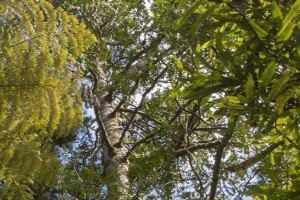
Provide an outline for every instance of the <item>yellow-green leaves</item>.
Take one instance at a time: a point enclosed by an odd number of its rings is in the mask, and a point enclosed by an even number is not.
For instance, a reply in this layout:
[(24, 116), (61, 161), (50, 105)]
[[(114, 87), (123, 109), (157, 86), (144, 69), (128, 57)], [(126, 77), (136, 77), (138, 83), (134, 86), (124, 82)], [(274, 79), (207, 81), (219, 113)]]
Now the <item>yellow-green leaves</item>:
[(184, 66), (182, 62), (176, 57), (176, 55), (173, 56), (173, 57), (179, 69), (183, 70), (185, 73), (191, 73), (191, 74), (195, 73), (195, 69), (194, 71), (191, 67), (187, 66)]
[[(61, 8), (55, 10), (51, 4), (43, 0), (38, 1), (30, 0), (0, 1), (0, 19), (1, 23), (0, 30), (1, 39), (0, 44), (0, 153), (0, 174), (4, 174), (0, 179), (2, 183), (0, 193), (0, 199), (33, 199), (33, 193), (28, 186), (39, 181), (38, 176), (47, 180), (57, 176), (51, 173), (44, 178), (45, 174), (40, 174), (40, 170), (47, 167), (51, 168), (50, 162), (55, 163), (55, 167), (60, 166), (52, 154), (56, 154), (52, 148), (53, 142), (51, 137), (64, 137), (80, 127), (82, 119), (81, 99), (70, 95), (79, 92), (80, 70), (73, 64), (80, 54), (96, 42), (95, 37), (74, 16), (70, 16)], [(67, 122), (61, 127), (62, 122)], [(12, 178), (13, 182), (8, 181)]]
[(271, 5), (272, 17), (273, 18), (278, 21), (281, 21), (283, 18), (283, 16), (280, 8), (276, 2), (277, 1), (272, 1)]
[(278, 33), (277, 32), (278, 41), (284, 41), (288, 39), (292, 32), (295, 26), (293, 20), (295, 17), (299, 16), (300, 6), (300, 0), (297, 0), (293, 5), (287, 14), (284, 18), (282, 22), (282, 26)]
[(188, 18), (191, 16), (198, 7), (201, 4), (202, 0), (199, 0), (197, 1), (185, 12), (181, 18), (179, 18), (177, 22), (176, 23), (176, 24), (178, 28), (180, 27), (187, 22)]
[(218, 107), (223, 107), (231, 109), (233, 109), (233, 111), (241, 109), (239, 110), (241, 110), (245, 108), (244, 106), (240, 104), (240, 101), (238, 97), (234, 96), (227, 96), (223, 98), (222, 98), (220, 103), (216, 105), (220, 106)]
[(263, 28), (257, 23), (253, 20), (249, 20), (249, 23), (253, 29), (260, 38), (264, 38), (268, 35), (267, 31), (263, 30), (265, 29)]
[(191, 25), (191, 29), (189, 35), (190, 38), (194, 38), (195, 35), (197, 31), (198, 31), (204, 20), (206, 20), (208, 16), (213, 14), (218, 6), (220, 5), (218, 4), (212, 6), (207, 9), (203, 8), (198, 12), (199, 14), (199, 16), (195, 22)]
[(286, 26), (285, 31), (281, 32), (280, 34), (278, 33), (277, 37), (278, 37), (277, 41), (280, 42), (287, 41), (289, 39), (293, 32), (295, 27), (296, 27), (296, 24), (294, 23), (290, 23)]

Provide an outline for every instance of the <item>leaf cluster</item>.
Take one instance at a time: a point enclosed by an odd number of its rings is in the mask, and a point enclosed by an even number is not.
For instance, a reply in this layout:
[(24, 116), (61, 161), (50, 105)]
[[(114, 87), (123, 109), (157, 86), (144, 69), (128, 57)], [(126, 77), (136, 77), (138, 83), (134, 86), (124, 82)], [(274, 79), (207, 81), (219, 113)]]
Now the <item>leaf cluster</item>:
[(21, 1), (14, 1), (8, 0), (0, 3), (1, 12), (0, 17), (0, 133), (1, 166), (0, 171), (1, 189), (0, 198), (9, 199), (32, 199), (36, 192), (33, 185), (41, 185), (41, 191), (48, 185), (53, 185), (57, 179), (60, 172), (60, 166), (54, 146), (53, 140), (73, 134), (81, 127), (82, 119), (81, 100), (78, 81), (81, 79), (80, 68), (75, 66), (75, 59), (95, 42), (96, 38), (88, 31), (83, 23), (79, 23), (75, 17), (67, 14), (62, 8), (54, 9), (52, 5), (46, 1), (35, 1), (31, 0)]

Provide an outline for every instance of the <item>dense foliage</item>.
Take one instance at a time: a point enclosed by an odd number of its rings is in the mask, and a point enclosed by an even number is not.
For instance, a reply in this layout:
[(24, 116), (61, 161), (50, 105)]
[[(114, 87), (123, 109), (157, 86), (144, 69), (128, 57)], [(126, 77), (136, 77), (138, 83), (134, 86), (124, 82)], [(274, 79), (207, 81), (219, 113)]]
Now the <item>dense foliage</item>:
[[(182, 94), (188, 99), (202, 99), (202, 105), (209, 105), (209, 110), (205, 113), (216, 121), (226, 121), (234, 116), (237, 118), (235, 130), (232, 134), (228, 148), (234, 152), (227, 153), (228, 158), (224, 158), (225, 171), (234, 172), (239, 172), (251, 167), (259, 178), (256, 186), (250, 186), (246, 194), (262, 196), (272, 199), (288, 199), (299, 198), (299, 117), (299, 85), (298, 87), (300, 54), (299, 47), (299, 21), (300, 1), (293, 2), (281, 1), (266, 1), (240, 2), (236, 1), (224, 3), (206, 3), (199, 1), (181, 18), (177, 22), (178, 27), (182, 28), (193, 14), (197, 16), (189, 27), (188, 37), (196, 42), (191, 56), (195, 64), (178, 62), (179, 67), (188, 74), (183, 81), (184, 86), (179, 86), (178, 89), (184, 87)], [(206, 38), (196, 39), (194, 34), (200, 30)], [(239, 160), (239, 156), (250, 157)]]
[(81, 100), (79, 90), (81, 77), (78, 66), (74, 64), (78, 55), (95, 42), (95, 38), (85, 28), (84, 23), (79, 23), (75, 17), (69, 15), (60, 8), (55, 10), (51, 4), (45, 1), (36, 2), (29, 0), (24, 1), (1, 1), (0, 6), (0, 95), (0, 178), (1, 184), (0, 199), (31, 199), (34, 193), (38, 193), (57, 184), (57, 178), (61, 170), (60, 162), (57, 158), (58, 153), (53, 148), (53, 141), (75, 134), (82, 124)]
[[(0, 80), (0, 101), (1, 161), (0, 176), (2, 197), (13, 198), (19, 195), (23, 198), (50, 198), (51, 191), (53, 198), (82, 199), (242, 199), (246, 194), (257, 199), (298, 199), (300, 194), (299, 142), (299, 85), (300, 38), (299, 23), (300, 1), (270, 0), (229, 0), (225, 1), (211, 0), (173, 0), (140, 1), (132, 0), (99, 0), (28, 1), (3, 1), (1, 7)], [(82, 128), (78, 129), (81, 122), (81, 110), (80, 85), (86, 113)], [(57, 146), (67, 142), (71, 144), (60, 148), (60, 164), (57, 158)], [(91, 46), (96, 41), (86, 27), (94, 34), (98, 42)], [(70, 140), (77, 131), (76, 141)], [(82, 56), (77, 56), (90, 47)], [(79, 23), (74, 16), (85, 24)]]

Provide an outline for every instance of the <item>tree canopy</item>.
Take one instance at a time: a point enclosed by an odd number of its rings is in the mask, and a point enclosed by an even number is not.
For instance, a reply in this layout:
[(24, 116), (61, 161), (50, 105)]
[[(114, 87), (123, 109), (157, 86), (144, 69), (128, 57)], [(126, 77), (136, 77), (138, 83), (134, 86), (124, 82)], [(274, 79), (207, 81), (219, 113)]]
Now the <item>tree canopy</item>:
[(1, 199), (30, 199), (37, 190), (42, 190), (49, 185), (55, 185), (60, 171), (60, 163), (57, 159), (57, 152), (53, 150), (53, 141), (62, 138), (75, 134), (82, 124), (82, 116), (80, 92), (80, 84), (77, 83), (82, 79), (79, 67), (74, 60), (86, 49), (90, 47), (96, 40), (89, 31), (87, 31), (84, 24), (79, 22), (75, 17), (67, 14), (62, 8), (54, 9), (52, 5), (45, 1), (36, 2), (29, 0), (24, 1), (1, 1), (0, 6), (0, 39), (0, 132), (0, 149), (1, 153), (0, 158), (1, 163), (0, 174), (1, 185), (0, 194)]
[[(299, 40), (299, 21), (300, 1), (268, 0), (235, 0), (221, 1), (215, 0), (149, 1), (123, 0), (101, 1), (90, 0), (80, 1), (5, 1), (1, 4), (0, 61), (1, 66), (0, 93), (1, 150), (0, 189), (3, 197), (41, 198), (94, 199), (241, 199), (246, 195), (259, 199), (299, 199), (299, 113), (300, 109), (298, 80), (300, 55)], [(86, 114), (83, 119), (81, 107), (82, 99)]]
[[(299, 137), (298, 112), (299, 108), (298, 65), (300, 60), (299, 47), (299, 29), (297, 25), (299, 21), (299, 1), (294, 2), (276, 1), (247, 2), (205, 3), (200, 1), (192, 7), (177, 22), (178, 29), (183, 28), (192, 14), (198, 15), (188, 28), (188, 37), (193, 40), (197, 31), (201, 31), (208, 37), (198, 40), (192, 51), (191, 56), (195, 64), (186, 63), (178, 61), (178, 65), (187, 75), (177, 89), (184, 88), (181, 93), (187, 99), (196, 100), (201, 99), (204, 105), (210, 104), (208, 116), (216, 121), (227, 121), (229, 127), (230, 119), (235, 118), (235, 131), (231, 132), (230, 138), (226, 138), (226, 133), (221, 142), (229, 142), (228, 148), (238, 153), (230, 153), (229, 158), (224, 160), (224, 171), (235, 172), (246, 170), (254, 165), (253, 169), (259, 169), (260, 181), (256, 186), (250, 186), (246, 193), (253, 195), (263, 195), (272, 199), (290, 199), (299, 197)], [(241, 152), (244, 157), (249, 153), (249, 158), (240, 160)], [(246, 142), (240, 146), (235, 144), (230, 145), (230, 141), (237, 143)], [(217, 150), (214, 167), (217, 167), (218, 152)], [(210, 26), (201, 27), (205, 24)]]

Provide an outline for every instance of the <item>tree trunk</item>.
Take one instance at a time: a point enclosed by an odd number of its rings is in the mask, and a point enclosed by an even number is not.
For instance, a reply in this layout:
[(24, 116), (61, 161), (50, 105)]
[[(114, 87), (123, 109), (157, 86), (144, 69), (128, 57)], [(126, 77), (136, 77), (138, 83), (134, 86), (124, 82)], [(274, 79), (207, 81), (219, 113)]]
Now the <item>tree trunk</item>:
[(118, 116), (113, 113), (115, 109), (115, 105), (113, 95), (109, 92), (103, 90), (107, 85), (105, 74), (103, 73), (102, 69), (99, 68), (100, 73), (98, 75), (97, 88), (99, 92), (96, 96), (98, 101), (98, 105), (95, 105), (95, 110), (97, 121), (101, 131), (103, 150), (102, 155), (103, 159), (104, 171), (104, 175), (108, 180), (107, 186), (108, 192), (108, 196), (110, 200), (122, 199), (129, 199), (129, 189), (128, 168), (129, 164), (127, 160), (123, 160), (126, 153), (126, 149), (121, 145), (117, 146), (116, 144), (119, 142), (120, 134), (118, 124)]

